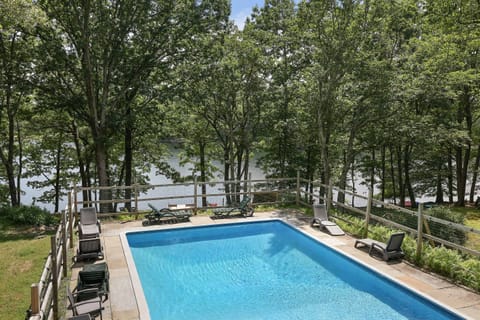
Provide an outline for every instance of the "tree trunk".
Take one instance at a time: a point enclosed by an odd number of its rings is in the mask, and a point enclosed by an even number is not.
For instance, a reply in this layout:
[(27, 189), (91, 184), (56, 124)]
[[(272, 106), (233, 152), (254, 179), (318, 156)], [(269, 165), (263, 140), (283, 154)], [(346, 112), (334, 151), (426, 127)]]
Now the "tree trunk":
[(16, 122), (17, 134), (18, 152), (18, 156), (17, 154), (18, 159), (17, 178), (17, 185), (16, 183), (17, 189), (17, 201), (20, 206), (21, 202), (21, 193), (22, 195), (21, 186), (21, 180), (23, 168), (23, 143), (20, 127), (20, 126), (17, 119)]
[[(133, 124), (131, 108), (130, 104), (126, 102), (126, 108), (125, 137), (124, 135), (125, 153), (124, 165), (125, 171), (125, 186), (126, 186), (124, 194), (125, 206), (128, 212), (132, 211), (131, 201), (132, 195), (132, 188), (128, 188), (132, 186), (132, 181), (133, 173), (132, 175), (133, 157)], [(136, 207), (135, 210), (139, 210)]]
[[(347, 144), (347, 148), (345, 149), (344, 158), (344, 162), (340, 176), (339, 187), (342, 191), (346, 189), (347, 181), (347, 176), (350, 168), (354, 160), (354, 153), (353, 146), (355, 138), (355, 130), (352, 125)], [(345, 193), (339, 191), (337, 198), (337, 201), (341, 203), (345, 203)]]
[(390, 171), (392, 186), (392, 193), (393, 199), (395, 206), (397, 203), (396, 184), (394, 164), (394, 160), (393, 157), (394, 153), (391, 147), (389, 148), (390, 158)]
[(480, 145), (478, 146), (477, 147), (477, 152), (473, 169), (472, 181), (471, 183), (469, 203), (474, 203), (475, 201), (474, 196), (475, 198), (476, 189), (476, 185), (478, 173), (478, 169), (480, 164)]
[(63, 138), (59, 139), (57, 148), (56, 161), (56, 168), (54, 185), (55, 195), (55, 203), (54, 212), (59, 212), (60, 191), (61, 185), (60, 187), (61, 166), (62, 157), (61, 157), (63, 149), (62, 146), (62, 142)]
[(372, 148), (372, 159), (370, 177), (370, 187), (372, 191), (373, 192), (375, 184), (375, 170), (376, 164), (375, 166), (376, 160), (376, 155), (375, 148)]
[(200, 180), (202, 183), (201, 187), (202, 201), (202, 206), (207, 208), (208, 204), (208, 203), (206, 195), (207, 192), (206, 187), (206, 156), (206, 143), (202, 141), (200, 143), (199, 141), (199, 146), (200, 168)]
[(449, 201), (450, 204), (453, 204), (454, 187), (453, 184), (453, 168), (452, 157), (453, 157), (451, 148), (450, 150), (449, 148), (447, 164), (448, 164), (448, 178), (447, 176), (448, 181), (448, 185)]
[[(81, 180), (81, 187), (90, 187), (88, 172), (87, 168), (87, 164), (83, 161), (82, 150), (82, 146), (81, 146), (79, 134), (77, 125), (76, 125), (75, 121), (72, 121), (72, 132), (73, 140), (75, 147), (77, 157), (77, 161)], [(87, 190), (83, 190), (82, 195), (83, 199), (91, 199), (91, 193)]]
[(381, 150), (381, 201), (384, 202), (385, 200), (385, 195), (386, 175), (386, 146), (384, 145), (382, 145)]
[(404, 205), (405, 207), (405, 189), (403, 177), (402, 153), (402, 149), (401, 146), (398, 146), (396, 151), (397, 151), (397, 172), (399, 191), (399, 201), (400, 201), (399, 205), (403, 207)]
[[(106, 186), (110, 185), (108, 174), (108, 170), (107, 151), (106, 146), (97, 139), (97, 141), (95, 144), (96, 163), (98, 182), (100, 187)], [(112, 199), (112, 194), (111, 189), (101, 189), (99, 193), (100, 195), (100, 201), (108, 201)], [(113, 212), (113, 206), (111, 202), (106, 202), (104, 203), (100, 203), (100, 212)]]
[[(224, 181), (226, 181), (230, 180), (230, 161), (229, 159), (230, 151), (228, 146), (225, 146), (224, 151)], [(230, 183), (225, 182), (224, 185), (226, 197), (226, 205), (230, 205), (232, 203), (232, 199), (230, 193)]]
[(406, 146), (404, 153), (404, 164), (405, 182), (405, 186), (409, 196), (412, 208), (416, 208), (416, 200), (410, 178), (410, 155), (412, 147), (410, 146)]
[(442, 164), (440, 163), (437, 168), (437, 172), (436, 191), (436, 196), (435, 203), (439, 204), (443, 204), (444, 202), (443, 195), (442, 180), (442, 176), (441, 172), (442, 168)]

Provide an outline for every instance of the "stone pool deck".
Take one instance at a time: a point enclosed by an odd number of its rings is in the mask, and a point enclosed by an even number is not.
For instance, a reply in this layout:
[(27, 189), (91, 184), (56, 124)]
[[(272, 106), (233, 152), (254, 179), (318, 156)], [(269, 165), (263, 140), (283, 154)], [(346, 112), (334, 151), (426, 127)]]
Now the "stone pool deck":
[[(388, 263), (374, 259), (365, 252), (354, 248), (354, 238), (349, 236), (334, 237), (309, 226), (310, 219), (294, 212), (284, 211), (256, 212), (254, 217), (233, 219), (212, 219), (208, 216), (194, 216), (186, 223), (159, 225), (142, 227), (141, 221), (136, 221), (124, 223), (117, 222), (107, 223), (102, 223), (102, 232), (101, 236), (104, 248), (105, 260), (108, 264), (110, 273), (110, 292), (109, 299), (104, 302), (103, 320), (144, 320), (143, 314), (149, 314), (145, 307), (138, 304), (133, 287), (135, 282), (130, 275), (120, 236), (124, 231), (162, 229), (185, 226), (195, 226), (228, 223), (239, 221), (261, 220), (271, 218), (281, 219), (293, 225), (327, 245), (334, 248), (343, 253), (370, 266), (374, 269), (416, 290), (426, 296), (452, 309), (468, 319), (480, 319), (480, 295), (453, 284), (438, 277), (424, 272), (404, 262)], [(71, 287), (75, 287), (78, 272), (82, 267), (83, 263), (76, 263), (72, 269)]]

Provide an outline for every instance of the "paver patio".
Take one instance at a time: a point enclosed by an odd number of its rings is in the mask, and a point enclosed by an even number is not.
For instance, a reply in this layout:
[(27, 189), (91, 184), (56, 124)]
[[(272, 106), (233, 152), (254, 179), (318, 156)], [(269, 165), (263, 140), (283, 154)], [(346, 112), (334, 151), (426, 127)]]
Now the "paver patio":
[[(192, 226), (227, 223), (238, 221), (246, 221), (271, 218), (281, 219), (293, 225), (317, 239), (323, 243), (336, 249), (355, 259), (370, 265), (374, 269), (385, 274), (456, 311), (469, 319), (480, 319), (480, 295), (444, 280), (439, 277), (424, 272), (404, 262), (389, 264), (372, 258), (364, 251), (354, 248), (354, 238), (349, 236), (333, 237), (309, 225), (310, 219), (294, 212), (280, 211), (254, 213), (255, 217), (247, 218), (213, 220), (206, 216), (194, 216), (186, 223), (142, 227), (140, 220), (126, 223), (115, 222), (107, 223), (102, 223), (102, 238), (105, 255), (105, 260), (108, 264), (110, 272), (110, 293), (109, 298), (104, 304), (105, 309), (103, 315), (103, 320), (141, 320), (141, 314), (149, 313), (137, 304), (131, 277), (122, 245), (120, 235), (126, 231), (163, 229), (184, 226)], [(73, 267), (71, 285), (72, 289), (75, 286), (78, 272), (83, 264), (78, 264)]]

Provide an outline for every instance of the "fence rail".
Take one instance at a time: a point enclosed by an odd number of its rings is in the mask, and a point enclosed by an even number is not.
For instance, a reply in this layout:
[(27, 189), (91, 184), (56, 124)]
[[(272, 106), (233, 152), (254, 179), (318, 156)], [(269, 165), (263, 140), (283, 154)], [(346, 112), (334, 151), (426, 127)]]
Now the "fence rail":
[[(419, 204), (417, 211), (415, 211), (392, 204), (373, 199), (372, 191), (367, 197), (362, 195), (353, 193), (347, 190), (343, 190), (333, 186), (319, 184), (319, 186), (328, 189), (327, 196), (322, 196), (318, 194), (306, 193), (310, 196), (319, 200), (326, 202), (330, 209), (332, 205), (363, 216), (365, 220), (365, 238), (368, 234), (368, 226), (371, 220), (409, 233), (417, 238), (417, 255), (422, 255), (422, 243), (426, 240), (431, 241), (476, 257), (480, 257), (480, 251), (476, 248), (470, 248), (458, 243), (449, 240), (433, 234), (429, 222), (435, 223), (439, 225), (434, 231), (439, 231), (439, 233), (446, 235), (446, 230), (450, 230), (450, 233), (457, 233), (466, 239), (471, 235), (475, 236), (480, 234), (480, 230), (457, 223), (439, 218), (426, 214), (422, 204)], [(403, 223), (377, 215), (371, 212), (373, 205), (378, 208), (383, 208), (392, 210), (412, 218), (410, 222), (415, 221), (414, 225), (409, 225), (409, 223)], [(335, 201), (332, 195), (335, 193), (342, 193), (365, 199), (366, 201), (366, 209), (354, 207), (345, 203)]]
[[(254, 200), (254, 205), (295, 203), (301, 205), (310, 207), (315, 202), (327, 203), (327, 210), (333, 207), (361, 216), (365, 219), (365, 237), (368, 233), (368, 226), (373, 223), (378, 223), (408, 232), (417, 238), (417, 255), (422, 253), (422, 241), (432, 241), (460, 251), (473, 256), (480, 257), (480, 252), (474, 248), (469, 248), (430, 233), (429, 224), (438, 224), (440, 228), (449, 228), (464, 235), (480, 235), (480, 230), (425, 214), (421, 205), (417, 211), (410, 210), (374, 199), (371, 191), (366, 196), (314, 181), (302, 179), (298, 174), (296, 178), (232, 181), (200, 182), (195, 181), (190, 183), (151, 185), (140, 185), (113, 187), (75, 187), (68, 194), (68, 205), (62, 216), (62, 221), (55, 235), (51, 237), (51, 251), (48, 257), (39, 282), (31, 285), (31, 315), (28, 320), (59, 320), (58, 309), (58, 290), (62, 277), (67, 277), (67, 248), (73, 248), (73, 228), (79, 205), (85, 206), (106, 204), (133, 203), (137, 214), (141, 204), (146, 202), (157, 201), (164, 203), (170, 201), (188, 201), (192, 206), (194, 212), (211, 208), (206, 200), (214, 198), (216, 202), (221, 198), (231, 201), (238, 200), (242, 195), (249, 194)], [(126, 199), (98, 200), (96, 193), (105, 190), (111, 190), (113, 195), (115, 190), (125, 190), (131, 188), (133, 199)], [(388, 209), (401, 214), (405, 221), (397, 221), (387, 216), (381, 216), (373, 212), (379, 208)], [(190, 187), (189, 191), (182, 189), (182, 194), (164, 195), (164, 189), (174, 187)], [(159, 190), (161, 196), (142, 195), (142, 190)], [(354, 203), (353, 198), (362, 199), (366, 206), (356, 207), (347, 202)], [(218, 185), (224, 186), (202, 194), (200, 189), (204, 186), (214, 187)], [(341, 193), (345, 194), (348, 201), (340, 202), (333, 199)], [(118, 215), (126, 212), (107, 212), (99, 215)], [(78, 195), (88, 194), (86, 199)], [(202, 199), (207, 202), (207, 206), (203, 206)]]
[(60, 318), (58, 308), (59, 304), (58, 297), (59, 297), (58, 290), (61, 284), (61, 279), (67, 277), (68, 271), (68, 247), (73, 248), (73, 228), (74, 220), (73, 211), (71, 205), (70, 193), (69, 196), (69, 204), (61, 217), (61, 222), (57, 229), (56, 233), (50, 237), (50, 251), (43, 269), (39, 282), (31, 285), (31, 304), (27, 314), (26, 319), (31, 320), (56, 320)]

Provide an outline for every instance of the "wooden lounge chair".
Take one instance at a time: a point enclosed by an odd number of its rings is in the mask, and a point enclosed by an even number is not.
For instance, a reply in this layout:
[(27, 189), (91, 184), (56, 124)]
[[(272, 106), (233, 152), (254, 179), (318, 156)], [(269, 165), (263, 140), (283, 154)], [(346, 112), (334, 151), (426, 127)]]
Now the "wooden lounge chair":
[(171, 223), (184, 222), (188, 221), (192, 214), (190, 210), (172, 210), (168, 208), (157, 209), (156, 207), (149, 203), (148, 205), (152, 210), (151, 212), (145, 215), (146, 219), (142, 221), (142, 225), (145, 226), (156, 223)]
[(93, 292), (91, 293), (97, 292), (98, 294), (98, 290), (94, 289), (89, 289), (82, 291), (78, 291), (74, 293), (71, 292), (69, 287), (67, 285), (67, 295), (70, 305), (69, 307), (72, 311), (74, 316), (78, 316), (86, 314), (90, 315), (93, 319), (100, 315), (100, 319), (103, 319), (102, 312), (103, 308), (101, 298), (97, 295), (90, 299), (81, 301), (76, 300), (79, 294), (86, 294), (87, 290)]
[(101, 227), (100, 222), (97, 217), (97, 213), (95, 207), (89, 207), (85, 208), (80, 208), (80, 221), (78, 225), (79, 235), (80, 239), (90, 238), (94, 238), (98, 237), (101, 232)]
[(355, 248), (360, 247), (369, 247), (369, 255), (372, 256), (376, 253), (380, 254), (383, 260), (387, 261), (391, 259), (402, 258), (404, 257), (404, 253), (401, 248), (405, 234), (406, 233), (393, 233), (390, 237), (387, 243), (385, 243), (368, 238), (364, 239), (357, 239), (355, 242)]
[(213, 218), (222, 218), (239, 215), (245, 217), (249, 217), (253, 216), (254, 212), (254, 208), (249, 204), (251, 200), (249, 196), (245, 196), (241, 202), (236, 206), (231, 207), (214, 209), (213, 211), (214, 215)]
[(326, 230), (330, 234), (336, 236), (345, 235), (344, 231), (335, 223), (329, 220), (325, 205), (321, 204), (313, 205), (314, 217), (311, 222), (311, 227), (319, 227), (320, 230)]
[(78, 261), (92, 259), (103, 259), (103, 249), (101, 243), (100, 238), (88, 238), (86, 239), (79, 239), (79, 245), (77, 251), (76, 260)]
[[(85, 265), (81, 271), (79, 271), (78, 275), (76, 291), (82, 291), (86, 289), (94, 288), (98, 290), (98, 294), (104, 301), (108, 299), (109, 289), (109, 273), (108, 266), (106, 262)], [(82, 295), (84, 296), (79, 296), (78, 300), (83, 300), (91, 297), (87, 295)]]

